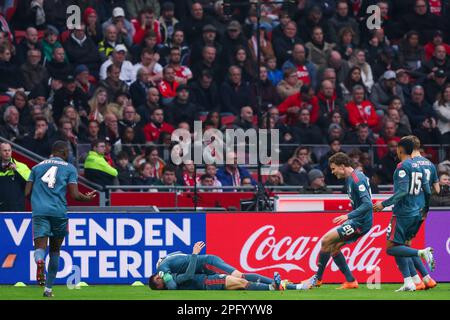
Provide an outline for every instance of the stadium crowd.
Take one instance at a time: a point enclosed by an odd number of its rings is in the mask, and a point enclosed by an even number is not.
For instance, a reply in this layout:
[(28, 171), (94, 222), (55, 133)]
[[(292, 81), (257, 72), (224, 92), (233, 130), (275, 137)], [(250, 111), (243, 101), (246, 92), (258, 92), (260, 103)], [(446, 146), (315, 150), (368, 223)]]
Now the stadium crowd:
[[(194, 120), (202, 120), (203, 129), (258, 128), (257, 113), (262, 113), (261, 127), (280, 130), (280, 169), (267, 178), (266, 185), (274, 190), (281, 185), (304, 186), (304, 192), (319, 193), (331, 192), (326, 186), (343, 184), (330, 173), (327, 159), (336, 152), (347, 151), (360, 169), (369, 177), (374, 188), (381, 184), (390, 184), (398, 161), (395, 150), (400, 137), (414, 133), (424, 144), (450, 144), (450, 7), (449, 0), (304, 0), (271, 2), (262, 0), (260, 31), (256, 27), (256, 8), (250, 3), (223, 7), (223, 1), (157, 0), (23, 0), (0, 1), (0, 135), (44, 157), (50, 156), (52, 142), (59, 140), (68, 141), (72, 163), (83, 144), (91, 147), (83, 158), (85, 177), (100, 185), (141, 185), (147, 191), (162, 185), (238, 186), (256, 184), (246, 167), (229, 164), (223, 167), (208, 164), (199, 178), (194, 176), (194, 165), (190, 162), (177, 166), (171, 163), (170, 153), (176, 144), (171, 141), (171, 133), (177, 128), (184, 128), (192, 132)], [(66, 24), (66, 8), (73, 3), (81, 8), (82, 24), (68, 31)], [(371, 16), (365, 12), (369, 5), (378, 5), (381, 13), (381, 28), (371, 30), (368, 25)], [(450, 147), (446, 146), (447, 158), (438, 167), (447, 185), (450, 172)], [(424, 147), (423, 152), (438, 165), (437, 148)], [(327, 153), (316, 154), (316, 149), (304, 145), (325, 145)], [(258, 49), (262, 64), (257, 70)], [(348, 151), (342, 145), (356, 145)], [(257, 32), (261, 42), (257, 46)]]

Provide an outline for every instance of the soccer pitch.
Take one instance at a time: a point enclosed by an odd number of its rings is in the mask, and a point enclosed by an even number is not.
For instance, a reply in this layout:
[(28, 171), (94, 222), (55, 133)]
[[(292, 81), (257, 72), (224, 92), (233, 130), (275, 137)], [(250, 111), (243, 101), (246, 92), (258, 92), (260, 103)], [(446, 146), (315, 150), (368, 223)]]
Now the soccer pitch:
[[(442, 283), (432, 290), (412, 292), (394, 292), (401, 284), (382, 284), (380, 289), (371, 290), (360, 284), (360, 288), (355, 290), (335, 290), (339, 285), (327, 285), (307, 291), (275, 291), (271, 292), (251, 291), (152, 291), (146, 286), (137, 287), (122, 285), (94, 285), (71, 290), (64, 286), (54, 286), (55, 297), (51, 299), (72, 300), (450, 300), (450, 283)], [(36, 286), (18, 287), (2, 285), (0, 289), (0, 300), (49, 300), (42, 296), (43, 288)]]

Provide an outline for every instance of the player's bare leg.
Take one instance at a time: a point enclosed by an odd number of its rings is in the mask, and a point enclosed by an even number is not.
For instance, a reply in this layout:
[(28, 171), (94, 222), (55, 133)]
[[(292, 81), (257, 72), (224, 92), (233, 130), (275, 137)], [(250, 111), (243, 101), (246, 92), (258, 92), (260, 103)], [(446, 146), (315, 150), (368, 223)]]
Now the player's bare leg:
[(264, 291), (274, 291), (275, 289), (274, 285), (272, 284), (267, 284), (250, 282), (243, 278), (239, 278), (234, 276), (228, 275), (225, 280), (225, 289), (228, 290), (243, 290)]
[(64, 238), (60, 238), (50, 237), (49, 253), (50, 259), (49, 258), (48, 276), (45, 285), (44, 296), (49, 297), (53, 297), (52, 288), (53, 284), (57, 274), (59, 266), (60, 250)]
[[(234, 277), (246, 279), (248, 281), (258, 283), (271, 284), (273, 283), (273, 279), (263, 276), (259, 274), (253, 273), (243, 273), (240, 271), (236, 269), (231, 274), (231, 276), (235, 276)], [(287, 280), (282, 280), (285, 281)]]
[(34, 245), (35, 249), (34, 254), (34, 258), (37, 265), (36, 278), (37, 281), (40, 286), (44, 286), (46, 280), (45, 279), (45, 257), (47, 246), (48, 241), (48, 237), (42, 237), (34, 239)]

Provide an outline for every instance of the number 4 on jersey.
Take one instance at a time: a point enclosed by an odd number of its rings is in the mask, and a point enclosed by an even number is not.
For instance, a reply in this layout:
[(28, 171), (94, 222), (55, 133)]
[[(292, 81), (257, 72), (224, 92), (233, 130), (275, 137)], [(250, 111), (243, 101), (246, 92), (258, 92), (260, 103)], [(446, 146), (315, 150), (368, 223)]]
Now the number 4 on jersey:
[(41, 180), (48, 185), (49, 188), (54, 188), (56, 181), (56, 176), (58, 169), (58, 167), (57, 166), (53, 166), (49, 169), (48, 169), (46, 173), (42, 176)]

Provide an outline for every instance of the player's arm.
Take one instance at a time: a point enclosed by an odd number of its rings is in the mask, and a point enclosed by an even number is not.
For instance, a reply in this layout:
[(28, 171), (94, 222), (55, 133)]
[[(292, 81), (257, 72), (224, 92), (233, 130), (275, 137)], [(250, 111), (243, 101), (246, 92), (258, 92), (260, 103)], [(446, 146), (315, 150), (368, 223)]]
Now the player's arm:
[(361, 201), (361, 205), (357, 208), (346, 215), (343, 215), (338, 217), (333, 220), (334, 223), (340, 224), (350, 219), (354, 219), (366, 215), (367, 213), (372, 211), (372, 203), (370, 194), (365, 185), (361, 183), (361, 184), (355, 186), (359, 192), (358, 193), (358, 197), (359, 195)]
[(174, 276), (174, 280), (176, 284), (180, 284), (193, 279), (195, 272), (198, 256), (198, 254), (192, 254), (187, 268), (185, 273), (182, 274), (178, 274)]
[(376, 211), (381, 211), (385, 208), (396, 204), (400, 201), (406, 196), (408, 195), (410, 182), (409, 175), (404, 168), (400, 168), (400, 170), (397, 169), (394, 174), (394, 178), (395, 192), (391, 197), (383, 201), (380, 201), (373, 205), (373, 209)]
[(33, 182), (31, 181), (27, 181), (25, 187), (25, 197), (28, 198), (31, 196), (33, 186)]
[(428, 213), (429, 209), (429, 205), (432, 191), (431, 190), (429, 182), (424, 184), (422, 184), (422, 189), (424, 193), (424, 195), (425, 203), (424, 208), (421, 209), (422, 218), (425, 219)]
[(70, 183), (69, 185), (68, 183), (68, 188), (70, 196), (75, 200), (84, 202), (88, 202), (89, 201), (96, 197), (96, 192), (95, 190), (90, 192), (86, 194), (81, 193), (78, 188), (78, 185), (74, 183)]

